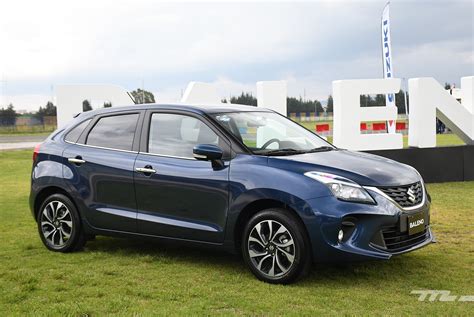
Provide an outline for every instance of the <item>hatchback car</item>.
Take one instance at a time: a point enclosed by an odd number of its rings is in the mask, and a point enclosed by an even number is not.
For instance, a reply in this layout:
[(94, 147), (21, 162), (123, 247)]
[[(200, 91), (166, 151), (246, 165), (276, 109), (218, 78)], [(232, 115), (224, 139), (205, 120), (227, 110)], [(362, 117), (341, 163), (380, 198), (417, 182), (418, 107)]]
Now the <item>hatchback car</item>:
[(96, 235), (135, 236), (185, 241), (213, 246), (241, 253), (248, 267), (257, 278), (272, 283), (290, 283), (307, 272), (313, 262), (389, 259), (393, 256), (423, 247), (434, 240), (429, 224), (430, 199), (420, 174), (411, 167), (385, 158), (336, 148), (322, 138), (285, 117), (270, 110), (246, 106), (224, 104), (213, 106), (175, 105), (140, 105), (102, 109), (80, 114), (65, 127), (55, 132), (34, 150), (30, 202), (32, 213), (37, 222), (39, 234), (45, 246), (52, 251), (68, 252), (81, 249), (89, 238)]

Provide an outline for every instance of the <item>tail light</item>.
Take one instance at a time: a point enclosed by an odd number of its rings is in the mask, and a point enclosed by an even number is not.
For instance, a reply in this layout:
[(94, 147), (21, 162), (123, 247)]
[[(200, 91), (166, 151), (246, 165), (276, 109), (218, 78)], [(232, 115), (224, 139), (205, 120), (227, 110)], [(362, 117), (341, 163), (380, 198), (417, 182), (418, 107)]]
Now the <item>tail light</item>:
[(41, 144), (37, 144), (34, 149), (33, 156), (33, 162), (35, 162), (39, 153), (39, 151)]

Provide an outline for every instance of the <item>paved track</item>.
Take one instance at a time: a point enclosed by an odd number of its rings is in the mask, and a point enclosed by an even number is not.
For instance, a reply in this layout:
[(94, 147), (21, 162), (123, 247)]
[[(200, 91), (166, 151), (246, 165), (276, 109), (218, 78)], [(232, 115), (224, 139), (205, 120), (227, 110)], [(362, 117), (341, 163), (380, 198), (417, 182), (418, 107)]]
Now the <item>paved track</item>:
[(0, 151), (3, 150), (22, 149), (33, 148), (36, 144), (41, 143), (45, 138), (46, 140), (47, 135), (0, 135)]

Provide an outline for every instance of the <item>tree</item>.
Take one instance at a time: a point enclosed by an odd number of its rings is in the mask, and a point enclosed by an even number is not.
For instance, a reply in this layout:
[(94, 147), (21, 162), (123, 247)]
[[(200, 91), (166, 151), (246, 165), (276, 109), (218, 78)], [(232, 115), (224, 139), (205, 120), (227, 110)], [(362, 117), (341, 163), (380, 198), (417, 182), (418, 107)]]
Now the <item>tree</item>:
[(37, 118), (42, 122), (43, 122), (43, 118), (46, 116), (56, 116), (57, 114), (57, 110), (55, 105), (50, 101), (48, 101), (44, 108), (40, 106), (39, 110), (33, 115)]
[(132, 95), (135, 100), (136, 103), (138, 104), (155, 103), (155, 99), (153, 93), (150, 92), (139, 88), (138, 89), (131, 92)]
[(332, 95), (329, 95), (328, 97), (326, 111), (328, 113), (333, 113), (333, 99)]
[(291, 113), (308, 113), (315, 112), (317, 116), (320, 113), (324, 111), (322, 106), (320, 102), (317, 100), (305, 100), (304, 102), (300, 95), (300, 97), (299, 98), (291, 97), (287, 97), (287, 110), (288, 114)]
[(40, 107), (36, 114), (37, 117), (42, 118), (45, 116), (56, 116), (57, 114), (57, 110), (55, 105), (50, 101), (48, 101), (44, 108), (40, 106)]
[(91, 105), (89, 101), (88, 100), (84, 100), (82, 104), (83, 104), (83, 112), (85, 112), (93, 110)]
[[(403, 90), (400, 90), (396, 95), (395, 100), (396, 106), (398, 110), (398, 114), (404, 114), (406, 113), (405, 108), (405, 94)], [(407, 95), (407, 107), (408, 105), (408, 93)]]
[(12, 104), (10, 103), (7, 107), (6, 109), (2, 107), (0, 110), (0, 124), (3, 125), (10, 125), (8, 126), (14, 125), (16, 121), (16, 117), (18, 116)]
[(257, 99), (250, 93), (246, 93), (242, 92), (240, 96), (236, 97), (232, 97), (231, 96), (230, 103), (234, 104), (238, 104), (254, 106), (256, 107), (257, 105)]

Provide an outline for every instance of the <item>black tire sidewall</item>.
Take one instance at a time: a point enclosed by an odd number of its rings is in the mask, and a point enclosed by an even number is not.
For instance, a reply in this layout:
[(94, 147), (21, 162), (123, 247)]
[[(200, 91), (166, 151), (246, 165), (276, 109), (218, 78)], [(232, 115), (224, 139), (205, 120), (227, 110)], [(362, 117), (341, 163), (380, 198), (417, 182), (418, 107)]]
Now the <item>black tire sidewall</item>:
[[(246, 225), (243, 233), (241, 249), (243, 257), (247, 265), (255, 276), (260, 280), (274, 284), (287, 284), (292, 282), (298, 278), (305, 270), (307, 266), (310, 252), (309, 247), (305, 233), (305, 229), (299, 220), (288, 210), (276, 208), (264, 210), (258, 213), (251, 218)], [(276, 278), (270, 278), (259, 271), (253, 264), (248, 253), (248, 238), (253, 227), (258, 223), (267, 220), (273, 220), (279, 222), (287, 228), (292, 236), (295, 243), (295, 260), (291, 269), (285, 274)]]
[[(81, 223), (79, 215), (75, 206), (69, 198), (64, 195), (60, 194), (53, 194), (44, 200), (38, 212), (37, 217), (37, 226), (40, 237), (43, 243), (49, 250), (59, 252), (70, 252), (76, 250), (77, 246), (82, 242), (83, 238)], [(59, 201), (67, 206), (70, 212), (73, 225), (71, 236), (64, 246), (58, 248), (51, 245), (45, 238), (42, 231), (41, 226), (41, 215), (44, 209), (51, 201)]]

